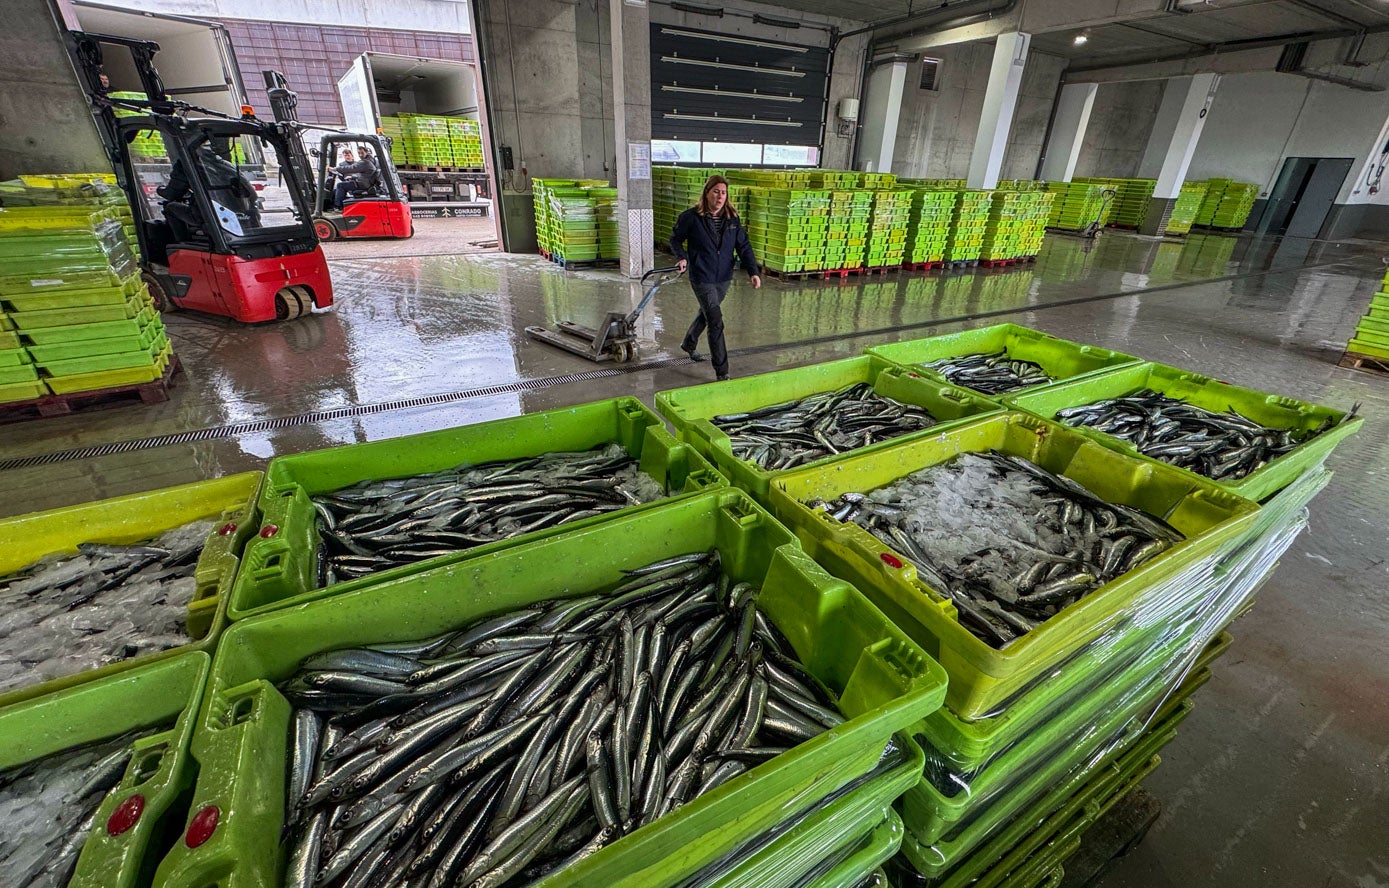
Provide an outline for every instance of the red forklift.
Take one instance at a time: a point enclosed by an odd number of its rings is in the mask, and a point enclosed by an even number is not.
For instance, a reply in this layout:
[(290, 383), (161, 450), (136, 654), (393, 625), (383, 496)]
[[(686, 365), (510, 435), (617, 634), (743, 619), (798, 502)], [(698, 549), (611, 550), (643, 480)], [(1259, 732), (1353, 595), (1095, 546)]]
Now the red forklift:
[[(277, 123), (294, 127), (302, 133), (312, 130), (324, 131), (315, 152), (318, 162), (315, 176), (302, 146), (294, 161), (300, 166), (300, 179), (315, 184), (305, 197), (312, 204), (314, 230), (320, 241), (331, 241), (338, 238), (412, 238), (414, 233), (413, 222), (403, 186), (391, 158), (389, 141), (382, 135), (347, 132), (302, 124), (299, 119), (297, 94), (290, 90), (283, 73), (266, 69), (263, 74), (273, 114)], [(341, 211), (335, 208), (334, 196), (339, 161), (348, 149), (359, 159), (368, 151), (376, 168), (371, 173), (352, 176)]]
[[(333, 306), (333, 293), (328, 267), (313, 228), (312, 203), (303, 199), (309, 183), (297, 181), (300, 174), (290, 159), (300, 137), (292, 127), (258, 120), (248, 105), (238, 119), (169, 98), (152, 60), (160, 46), (150, 41), (70, 31), (71, 52), (118, 183), (131, 206), (144, 279), (157, 306), (164, 310), (186, 308), (251, 323), (290, 319)], [(103, 50), (115, 47), (129, 52), (145, 98), (113, 98), (103, 64)], [(252, 182), (256, 164), (242, 162), (246, 156), (278, 165), (280, 183)], [(144, 144), (161, 144), (167, 159), (133, 154), (132, 145), (139, 137)]]

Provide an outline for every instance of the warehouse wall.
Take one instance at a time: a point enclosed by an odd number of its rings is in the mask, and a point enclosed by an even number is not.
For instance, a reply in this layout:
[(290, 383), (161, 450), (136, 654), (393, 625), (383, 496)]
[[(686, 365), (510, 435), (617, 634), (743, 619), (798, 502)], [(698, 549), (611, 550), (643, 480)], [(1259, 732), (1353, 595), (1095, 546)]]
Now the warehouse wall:
[(1118, 83), (1104, 83), (1099, 86), (1074, 175), (1080, 177), (1136, 177), (1162, 98), (1164, 81), (1135, 81)]
[[(1368, 235), (1389, 236), (1389, 200), (1383, 194), (1371, 196), (1361, 185), (1364, 160), (1379, 153), (1381, 133), (1389, 116), (1389, 92), (1365, 92), (1289, 74), (1265, 72), (1223, 75), (1188, 173), (1188, 178), (1227, 177), (1257, 183), (1263, 200), (1275, 183), (1285, 160), (1290, 157), (1349, 157), (1357, 159), (1338, 196), (1332, 219), (1327, 234), (1337, 236)], [(1350, 68), (1333, 63), (1344, 44), (1316, 44), (1306, 67), (1389, 86), (1389, 62), (1383, 61), (1389, 49), (1389, 38), (1379, 34), (1367, 39), (1361, 57), (1382, 60), (1367, 68)]]
[(9, 179), (21, 173), (76, 172), (103, 170), (109, 168), (89, 108), (78, 84), (48, 0), (4, 0), (6, 28), (0, 29), (0, 110), (0, 179)]
[(412, 30), (441, 34), (469, 34), (470, 30), (467, 3), (460, 0), (392, 0), (388, 4), (371, 0), (91, 0), (97, 3), (129, 9), (200, 18), (287, 22), (304, 25), (336, 25), (357, 28)]
[(529, 177), (610, 179), (615, 162), (612, 114), (612, 90), (608, 3), (604, 0), (487, 0), (476, 5), (489, 82), (488, 108), (494, 142), (512, 147), (516, 169), (511, 187), (525, 191), (519, 168), (526, 167)]
[[(892, 171), (903, 177), (966, 178), (982, 111), (994, 46), (992, 41), (939, 47), (926, 54), (941, 61), (938, 92), (919, 89), (920, 68), (911, 65), (902, 105)], [(1066, 60), (1034, 51), (1025, 66), (1001, 175), (1001, 179), (1032, 178), (1043, 147), (1046, 125)]]

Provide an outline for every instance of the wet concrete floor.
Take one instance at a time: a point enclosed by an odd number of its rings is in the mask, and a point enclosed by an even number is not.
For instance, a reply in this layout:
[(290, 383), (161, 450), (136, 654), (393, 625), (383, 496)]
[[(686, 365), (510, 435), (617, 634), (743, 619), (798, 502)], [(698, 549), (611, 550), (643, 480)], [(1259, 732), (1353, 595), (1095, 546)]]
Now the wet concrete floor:
[[(1037, 262), (1006, 270), (767, 283), (757, 292), (740, 278), (725, 303), (733, 373), (739, 376), (854, 355), (866, 346), (1007, 321), (1194, 370), (1236, 383), (1343, 408), (1361, 402), (1365, 428), (1332, 456), (1335, 479), (1313, 504), (1311, 528), (1293, 545), (1252, 611), (1231, 628), (1236, 639), (1146, 787), (1164, 804), (1163, 816), (1142, 844), (1102, 884), (1119, 888), (1219, 886), (1389, 886), (1389, 495), (1389, 380), (1335, 367), (1344, 344), (1384, 273), (1385, 246), (1192, 235), (1184, 244), (1108, 233), (1096, 242), (1050, 236)], [(180, 443), (0, 471), (0, 517), (263, 467), (273, 455), (391, 437), (627, 394), (647, 400), (657, 391), (713, 379), (709, 365), (675, 361), (580, 381), (557, 380), (598, 366), (526, 338), (524, 326), (572, 319), (587, 323), (636, 303), (641, 291), (612, 271), (566, 271), (536, 256), (478, 254), (333, 261), (337, 310), (290, 323), (250, 327), (184, 313), (166, 317), (171, 338), (188, 371), (168, 402), (0, 427), (0, 466), (4, 461), (186, 432)], [(641, 322), (644, 362), (680, 357), (678, 343), (695, 307), (683, 282), (661, 291)], [(397, 403), (432, 395), (453, 396), (423, 407)], [(374, 405), (363, 415), (341, 415), (359, 405)], [(543, 379), (518, 392), (507, 385)]]

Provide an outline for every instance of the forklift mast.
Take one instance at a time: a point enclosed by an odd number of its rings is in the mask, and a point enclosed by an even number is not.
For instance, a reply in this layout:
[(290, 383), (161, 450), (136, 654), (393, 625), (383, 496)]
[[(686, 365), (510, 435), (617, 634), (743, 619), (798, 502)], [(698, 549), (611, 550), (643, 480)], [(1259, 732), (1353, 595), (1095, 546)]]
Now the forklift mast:
[[(174, 114), (177, 105), (169, 98), (153, 60), (160, 48), (157, 43), (138, 39), (76, 31), (70, 31), (71, 51), (82, 86), (89, 99), (100, 136), (120, 186), (134, 201), (133, 184), (126, 181), (122, 159), (124, 149), (112, 101), (106, 97), (110, 89), (100, 81), (105, 71), (103, 46), (118, 46), (128, 50), (147, 100), (141, 104), (156, 114)], [(135, 107), (135, 103), (124, 100), (116, 100)]]
[(319, 204), (316, 182), (311, 162), (305, 150), (302, 135), (304, 131), (297, 110), (298, 103), (297, 94), (289, 89), (287, 78), (280, 72), (273, 70), (263, 70), (263, 74), (274, 121), (287, 130), (290, 157), (289, 162), (294, 168), (296, 175), (292, 177), (298, 186), (305, 204), (316, 209)]

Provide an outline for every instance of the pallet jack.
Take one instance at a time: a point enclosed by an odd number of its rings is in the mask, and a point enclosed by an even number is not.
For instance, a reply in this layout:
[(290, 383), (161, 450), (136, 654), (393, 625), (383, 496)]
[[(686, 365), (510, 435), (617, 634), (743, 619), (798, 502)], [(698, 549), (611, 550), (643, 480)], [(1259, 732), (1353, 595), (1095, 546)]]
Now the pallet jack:
[(636, 322), (660, 288), (679, 279), (683, 273), (678, 266), (649, 270), (640, 280), (645, 287), (649, 278), (657, 278), (648, 287), (642, 300), (630, 313), (608, 312), (596, 329), (584, 326), (569, 320), (558, 322), (556, 331), (535, 325), (525, 327), (525, 332), (532, 338), (596, 362), (629, 363), (638, 357), (638, 341), (636, 333)]
[[(247, 105), (238, 119), (170, 98), (152, 61), (160, 46), (150, 41), (73, 31), (68, 32), (69, 48), (118, 184), (131, 207), (144, 282), (159, 310), (184, 308), (251, 322), (292, 319), (333, 305), (331, 278), (311, 222), (311, 204), (304, 202), (297, 172), (286, 160), (299, 138), (292, 128), (259, 120)], [(231, 159), (235, 143), (279, 159), (281, 179), (288, 183), (288, 208), (266, 209), (260, 191)], [(112, 98), (103, 63), (104, 47), (127, 50), (145, 99)], [(130, 145), (142, 132), (160, 135), (168, 161), (135, 162)]]
[[(293, 161), (300, 169), (299, 180), (315, 183), (304, 197), (313, 206), (313, 228), (320, 241), (326, 242), (341, 238), (411, 238), (414, 234), (413, 222), (403, 186), (391, 158), (389, 141), (380, 134), (357, 133), (302, 124), (297, 111), (298, 99), (281, 72), (264, 69), (263, 75), (275, 121), (292, 127), (301, 133), (316, 129), (324, 132), (317, 148), (318, 163), (316, 177), (301, 142), (292, 147)], [(341, 212), (333, 208), (333, 174), (335, 163), (343, 149), (369, 147), (377, 164), (376, 181), (366, 184), (362, 192), (350, 194)]]
[(1095, 239), (1102, 228), (1101, 220), (1104, 218), (1106, 209), (1117, 198), (1117, 192), (1113, 189), (1103, 189), (1101, 196), (1101, 203), (1096, 218), (1090, 222), (1081, 230), (1080, 235), (1088, 239)]

